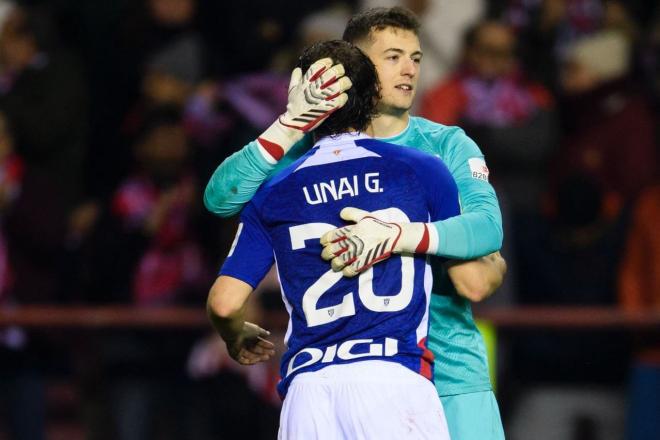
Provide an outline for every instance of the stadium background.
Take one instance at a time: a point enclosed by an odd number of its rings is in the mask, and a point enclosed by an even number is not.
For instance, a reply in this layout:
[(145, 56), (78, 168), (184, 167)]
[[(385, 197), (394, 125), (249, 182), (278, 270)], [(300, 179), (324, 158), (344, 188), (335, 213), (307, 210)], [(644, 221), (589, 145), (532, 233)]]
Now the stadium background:
[[(280, 404), (274, 392), (277, 363), (243, 368), (231, 362), (203, 317), (204, 297), (235, 233), (236, 219), (222, 220), (204, 211), (200, 195), (212, 171), (225, 158), (260, 133), (285, 108), (289, 72), (301, 48), (320, 39), (339, 38), (350, 13), (369, 6), (402, 4), (419, 13), (423, 24), (421, 40), (425, 54), (415, 113), (443, 123), (463, 126), (485, 152), (503, 212), (508, 276), (495, 296), (475, 308), (489, 339), (499, 402), (509, 439), (584, 439), (659, 438), (660, 400), (660, 188), (657, 181), (660, 38), (660, 8), (654, 0), (430, 0), (342, 2), (155, 0), (99, 2), (72, 0), (0, 2), (0, 439), (141, 439), (274, 438)], [(268, 278), (252, 302), (250, 316), (281, 339), (287, 320), (273, 276)]]

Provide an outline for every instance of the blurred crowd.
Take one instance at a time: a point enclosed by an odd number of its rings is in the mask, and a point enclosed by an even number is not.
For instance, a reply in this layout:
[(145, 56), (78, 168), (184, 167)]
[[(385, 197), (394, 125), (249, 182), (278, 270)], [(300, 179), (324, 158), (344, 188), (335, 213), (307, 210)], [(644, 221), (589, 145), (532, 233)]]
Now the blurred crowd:
[[(660, 103), (660, 6), (653, 0), (377, 0), (330, 2), (159, 0), (92, 2), (78, 0), (0, 1), (0, 308), (26, 304), (129, 304), (143, 308), (182, 305), (203, 309), (207, 292), (232, 241), (236, 222), (215, 217), (203, 209), (202, 194), (206, 181), (220, 162), (262, 132), (286, 108), (286, 85), (301, 48), (315, 41), (340, 38), (349, 16), (361, 8), (402, 4), (422, 18), (421, 41), (424, 57), (414, 113), (440, 123), (462, 126), (484, 151), (503, 212), (505, 227), (504, 255), (510, 268), (506, 283), (492, 301), (499, 304), (548, 305), (610, 305), (632, 310), (660, 309), (660, 182), (657, 175)], [(44, 439), (45, 376), (74, 371), (89, 438), (136, 439), (159, 438), (272, 438), (277, 427), (276, 364), (244, 369), (230, 362), (219, 339), (199, 331), (153, 332), (119, 331), (73, 338), (9, 328), (0, 330), (0, 427), (16, 439)], [(633, 342), (618, 335), (587, 333), (581, 336), (528, 334), (510, 347), (506, 386), (513, 395), (519, 383), (540, 382), (637, 383), (629, 368), (660, 370), (660, 344), (647, 339)], [(256, 297), (251, 311), (275, 334), (285, 332), (287, 316), (280, 303), (276, 278), (271, 277)], [(248, 426), (236, 423), (235, 417), (255, 421)]]

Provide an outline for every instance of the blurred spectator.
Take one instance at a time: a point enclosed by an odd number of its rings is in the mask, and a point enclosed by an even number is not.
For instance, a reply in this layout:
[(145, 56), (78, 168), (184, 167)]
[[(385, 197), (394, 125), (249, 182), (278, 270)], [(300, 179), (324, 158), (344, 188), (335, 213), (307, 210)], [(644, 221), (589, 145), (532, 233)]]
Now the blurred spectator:
[(301, 18), (295, 30), (295, 36), (290, 43), (285, 45), (272, 55), (267, 56), (265, 68), (271, 73), (284, 75), (288, 76), (295, 66), (300, 53), (306, 47), (316, 42), (338, 39), (342, 38), (344, 29), (351, 16), (351, 9), (343, 2), (336, 2), (322, 9), (314, 10)]
[(589, 176), (601, 185), (606, 195), (608, 204), (615, 215), (617, 207), (635, 197), (641, 188), (651, 183), (657, 169), (657, 157), (654, 132), (655, 120), (647, 103), (629, 77), (630, 46), (627, 40), (617, 32), (599, 32), (576, 42), (567, 48), (567, 60), (563, 67), (561, 82), (565, 97), (564, 101), (566, 134), (557, 162), (554, 179), (562, 180), (562, 176), (576, 173)]
[(33, 170), (58, 183), (64, 197), (63, 201), (69, 206), (74, 203), (79, 192), (80, 162), (84, 149), (86, 129), (86, 100), (84, 84), (79, 65), (76, 59), (58, 47), (57, 35), (49, 16), (42, 10), (14, 8), (5, 22), (0, 40), (0, 63), (2, 67), (0, 94), (0, 106), (6, 114), (15, 133), (17, 151), (25, 158), (29, 174)]
[(2, 27), (11, 10), (13, 7), (13, 2), (6, 0), (0, 0), (0, 32), (2, 29)]
[[(39, 374), (35, 373), (33, 367), (25, 364), (25, 351), (27, 337), (23, 329), (13, 326), (8, 328), (0, 328), (0, 404), (6, 407), (8, 417), (3, 421), (8, 422), (10, 434), (14, 439), (34, 439), (43, 438), (44, 419), (43, 402), (43, 383)], [(11, 289), (12, 279), (11, 261), (7, 246), (4, 228), (4, 218), (11, 209), (21, 189), (23, 166), (21, 159), (15, 154), (13, 137), (4, 114), (0, 113), (0, 308), (14, 307)]]
[(8, 256), (8, 252), (3, 223), (3, 219), (6, 215), (7, 211), (10, 210), (20, 191), (23, 172), (23, 161), (14, 153), (14, 142), (11, 132), (4, 114), (0, 113), (0, 305), (4, 303), (8, 296), (12, 279), (11, 269)]
[[(352, 7), (357, 0), (309, 0), (305, 2), (297, 2), (294, 8), (287, 2), (267, 0), (244, 0), (239, 2), (200, 1), (200, 27), (205, 38), (212, 50), (213, 56), (209, 60), (210, 68), (214, 76), (231, 77), (245, 73), (262, 71), (270, 66), (272, 57), (289, 45), (296, 44), (299, 37), (298, 26), (304, 17), (327, 8), (332, 9), (336, 6), (342, 10), (344, 3)], [(327, 23), (320, 23), (324, 28)]]
[(648, 33), (642, 42), (641, 57), (641, 65), (642, 73), (648, 89), (651, 95), (656, 113), (660, 108), (660, 75), (657, 73), (660, 72), (660, 5), (656, 5), (648, 30)]
[(185, 299), (186, 292), (199, 292), (200, 288), (206, 291), (207, 274), (194, 228), (195, 217), (200, 213), (196, 178), (190, 171), (190, 145), (183, 129), (180, 111), (175, 107), (162, 107), (150, 111), (135, 144), (136, 169), (120, 184), (113, 197), (110, 210), (119, 235), (121, 261), (126, 270), (124, 277), (113, 276), (116, 292), (131, 292), (131, 301), (136, 304), (148, 306), (167, 304)]
[[(104, 103), (94, 107), (92, 117), (92, 139), (88, 161), (86, 178), (89, 196), (104, 199), (108, 198), (118, 183), (131, 169), (132, 156), (129, 148), (145, 114), (152, 107), (167, 103), (176, 103), (183, 105), (188, 94), (205, 73), (205, 57), (207, 52), (196, 23), (198, 8), (198, 0), (142, 0), (124, 4), (122, 8), (101, 5), (85, 6), (88, 22), (85, 26), (103, 27), (109, 33), (105, 37), (93, 30), (88, 32), (94, 39), (87, 49), (94, 79), (93, 90), (96, 101)], [(98, 57), (99, 51), (105, 57)]]
[(660, 273), (658, 269), (660, 260), (660, 231), (657, 226), (660, 218), (660, 185), (656, 184), (644, 190), (635, 205), (631, 226), (629, 230), (625, 252), (620, 271), (619, 285), (619, 299), (624, 309), (634, 311), (643, 311), (651, 309), (660, 309)]
[(637, 27), (627, 11), (625, 3), (617, 0), (511, 0), (503, 11), (503, 18), (521, 33), (523, 59), (534, 76), (550, 86), (556, 86), (560, 63), (564, 60), (568, 46), (577, 40), (604, 29), (619, 30), (630, 38), (634, 38), (638, 35)]
[[(174, 106), (183, 108), (192, 92), (204, 75), (204, 62), (205, 48), (201, 37), (194, 27), (196, 0), (173, 1), (169, 0), (148, 0), (147, 5), (149, 16), (137, 31), (146, 45), (138, 48), (131, 47), (128, 51), (135, 60), (134, 73), (139, 80), (139, 92), (123, 123), (123, 130), (130, 142), (134, 137), (136, 132), (142, 125), (144, 116), (153, 108), (164, 106)], [(136, 31), (129, 26), (128, 31)]]
[(434, 121), (448, 125), (460, 125), (481, 146), (491, 168), (497, 171), (494, 177), (494, 183), (499, 192), (504, 192), (514, 211), (522, 209), (531, 210), (536, 208), (541, 190), (542, 177), (550, 151), (555, 147), (557, 132), (552, 98), (548, 90), (539, 84), (528, 80), (516, 58), (516, 36), (510, 26), (494, 21), (485, 21), (478, 24), (466, 34), (465, 54), (463, 64), (448, 80), (440, 82), (423, 97), (422, 115)]
[(129, 141), (135, 138), (137, 132), (144, 122), (144, 119), (152, 109), (167, 106), (183, 109), (201, 78), (202, 72), (202, 50), (201, 41), (196, 34), (184, 34), (152, 55), (145, 61), (144, 72), (141, 82), (141, 93), (126, 117), (123, 124), (123, 133)]
[[(623, 439), (623, 397), (620, 386), (624, 380), (629, 357), (628, 339), (618, 331), (580, 329), (579, 336), (570, 331), (549, 331), (540, 329), (518, 334), (511, 344), (511, 388), (519, 390), (512, 416), (509, 433), (516, 438), (572, 438)], [(587, 176), (573, 175), (564, 179), (556, 191), (557, 209), (554, 215), (543, 217), (524, 217), (516, 225), (516, 246), (520, 285), (518, 303), (524, 305), (571, 306), (613, 306), (616, 302), (616, 273), (623, 240), (625, 222), (608, 214), (605, 208), (605, 198), (600, 185)]]
[(13, 291), (16, 299), (21, 302), (55, 300), (59, 292), (61, 254), (69, 226), (69, 216), (79, 200), (81, 189), (81, 172), (87, 132), (85, 86), (77, 61), (68, 54), (58, 49), (56, 36), (49, 18), (44, 12), (30, 9), (16, 8), (10, 14), (0, 35), (0, 62), (3, 67), (0, 83), (0, 110), (4, 112), (13, 130), (16, 151), (25, 162), (25, 172), (22, 190), (7, 221), (12, 259), (16, 276)]
[(344, 30), (348, 21), (351, 17), (351, 11), (344, 3), (336, 3), (329, 7), (312, 13), (303, 18), (298, 28), (299, 40), (295, 43), (302, 48), (307, 47), (315, 43), (328, 40), (341, 39)]
[[(618, 289), (620, 305), (625, 310), (636, 312), (660, 311), (660, 231), (657, 226), (660, 216), (660, 185), (656, 184), (643, 192), (635, 206), (631, 227), (628, 234), (626, 248), (619, 275)], [(657, 416), (660, 411), (660, 339), (649, 336), (638, 344), (638, 352), (630, 373), (627, 420), (627, 439), (632, 440), (652, 439), (660, 430), (660, 421)]]
[(238, 145), (261, 132), (279, 115), (286, 106), (289, 77), (271, 72), (247, 74), (235, 78), (202, 84), (187, 103), (185, 111), (185, 123), (187, 132), (200, 147), (199, 151), (198, 166), (199, 175), (206, 176), (210, 175), (218, 164), (234, 151), (227, 147)]
[[(190, 169), (190, 147), (183, 128), (180, 111), (174, 106), (151, 110), (135, 143), (137, 169), (122, 182), (115, 192), (110, 209), (111, 219), (100, 222), (96, 238), (97, 246), (96, 267), (98, 271), (95, 294), (103, 293), (106, 299), (146, 307), (191, 304), (200, 307), (212, 278), (196, 232), (196, 219), (201, 212), (199, 205), (201, 198), (196, 180)], [(110, 378), (104, 383), (113, 424), (114, 439), (152, 438), (163, 429), (168, 431), (166, 438), (182, 438), (181, 418), (162, 417), (178, 409), (176, 399), (183, 399), (186, 393), (185, 356), (197, 332), (165, 331), (156, 334), (147, 332), (118, 333), (106, 339), (100, 347), (104, 372)]]

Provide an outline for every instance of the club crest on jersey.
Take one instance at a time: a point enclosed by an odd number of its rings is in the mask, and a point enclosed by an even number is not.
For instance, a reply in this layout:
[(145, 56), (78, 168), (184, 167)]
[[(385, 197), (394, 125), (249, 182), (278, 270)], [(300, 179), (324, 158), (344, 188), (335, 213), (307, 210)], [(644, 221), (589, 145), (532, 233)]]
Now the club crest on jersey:
[[(303, 187), (303, 192), (307, 203), (313, 205), (341, 200), (345, 197), (354, 197), (359, 195), (361, 190), (371, 193), (382, 193), (383, 189), (380, 185), (380, 180), (379, 173), (367, 173), (362, 176), (354, 175), (350, 178), (346, 177), (339, 178), (338, 180), (332, 179), (328, 182), (313, 183), (310, 190), (307, 185)], [(362, 183), (362, 188), (359, 184)]]
[(483, 180), (488, 182), (489, 178), (489, 170), (486, 164), (484, 159), (480, 158), (470, 158), (468, 161), (472, 177), (476, 179)]

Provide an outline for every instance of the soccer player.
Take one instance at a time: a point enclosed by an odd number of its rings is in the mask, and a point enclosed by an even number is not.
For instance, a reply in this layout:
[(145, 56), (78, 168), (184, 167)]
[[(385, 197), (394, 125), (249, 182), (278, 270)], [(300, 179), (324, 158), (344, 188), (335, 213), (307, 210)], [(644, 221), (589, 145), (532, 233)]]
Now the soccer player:
[(299, 61), (300, 69), (309, 69), (313, 61), (326, 56), (342, 64), (352, 81), (346, 104), (315, 130), (316, 146), (263, 185), (244, 209), (234, 245), (207, 300), (209, 316), (238, 362), (249, 363), (250, 352), (266, 359), (273, 351), (244, 324), (245, 301), (276, 260), (284, 301), (290, 316), (278, 390), (284, 398), (279, 436), (286, 439), (449, 439), (442, 406), (432, 383), (433, 358), (426, 346), (432, 275), (426, 255), (402, 255), (350, 279), (331, 269), (320, 257), (320, 236), (342, 223), (337, 212), (350, 204), (371, 212), (369, 222), (404, 222), (428, 229), (434, 226), (427, 221), (443, 220), (459, 214), (457, 187), (445, 165), (435, 156), (378, 141), (361, 134), (375, 113), (379, 90), (376, 70), (368, 57), (353, 45), (342, 40), (315, 44), (306, 50)]
[[(500, 439), (504, 437), (499, 411), (490, 383), (483, 340), (472, 318), (470, 302), (482, 300), (501, 284), (506, 265), (497, 252), (502, 242), (501, 216), (496, 196), (488, 180), (488, 173), (483, 156), (476, 144), (459, 128), (441, 125), (408, 114), (415, 95), (422, 53), (418, 36), (419, 21), (408, 11), (397, 7), (371, 9), (353, 17), (345, 30), (344, 38), (360, 47), (375, 64), (381, 85), (381, 98), (378, 107), (379, 114), (372, 121), (366, 132), (388, 142), (417, 149), (442, 157), (458, 185), (462, 211), (460, 216), (435, 222), (429, 232), (426, 252), (457, 260), (447, 263), (437, 260), (431, 262), (435, 275), (430, 316), (429, 347), (435, 355), (435, 384), (442, 401), (452, 437), (464, 440)], [(286, 113), (258, 138), (220, 164), (206, 187), (205, 202), (208, 209), (222, 216), (234, 215), (252, 197), (261, 183), (269, 176), (294, 162), (312, 146), (313, 140), (304, 133), (322, 123), (327, 114), (340, 106), (343, 93), (351, 82), (340, 79), (331, 84), (333, 99), (319, 106), (319, 101), (308, 102), (305, 97), (318, 95), (320, 86), (333, 77), (342, 77), (342, 67), (325, 60), (324, 70), (331, 73), (321, 81), (304, 82), (294, 74)], [(407, 228), (398, 222), (408, 239), (409, 247), (391, 251), (418, 251), (419, 229)], [(342, 212), (344, 218), (359, 220), (363, 213), (353, 210)], [(374, 229), (373, 223), (365, 223), (357, 229), (357, 234)], [(378, 237), (362, 241), (378, 242)]]

